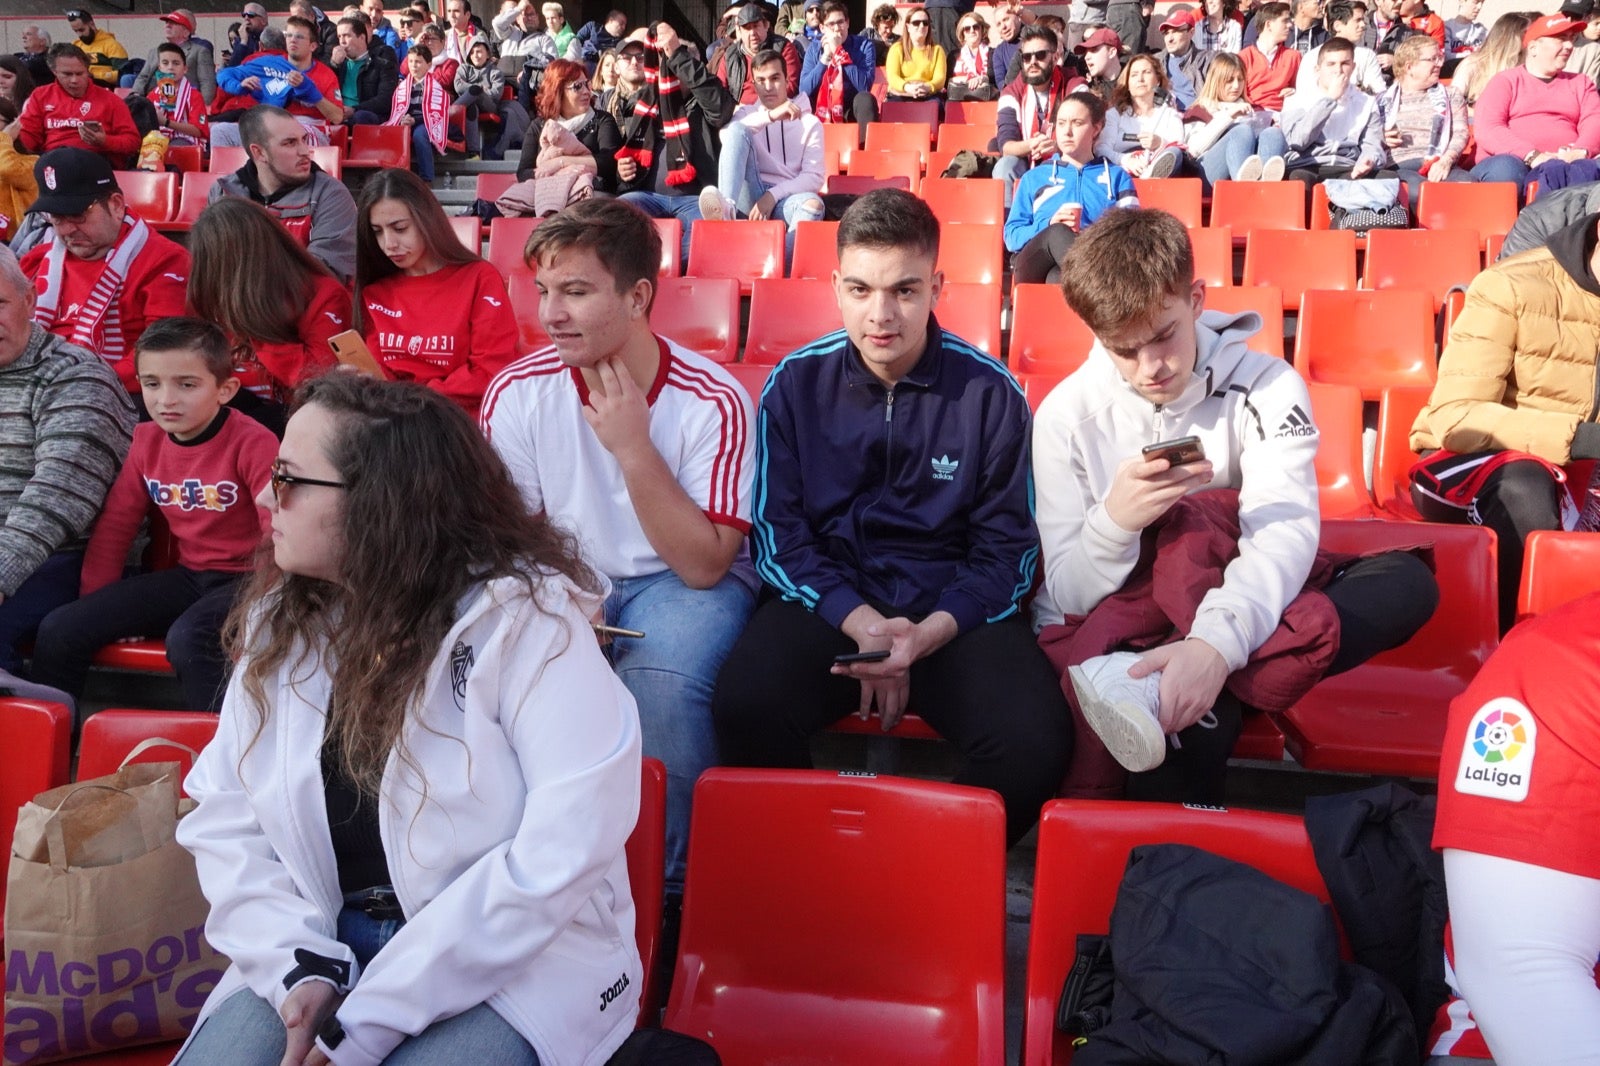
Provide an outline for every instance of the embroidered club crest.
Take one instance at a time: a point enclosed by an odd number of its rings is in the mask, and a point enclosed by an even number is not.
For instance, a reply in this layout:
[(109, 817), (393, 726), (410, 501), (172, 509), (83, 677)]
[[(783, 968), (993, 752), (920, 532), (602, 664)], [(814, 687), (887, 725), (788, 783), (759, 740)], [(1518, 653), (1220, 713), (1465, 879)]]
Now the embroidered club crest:
[(86, 100), (80, 104), (79, 108), (80, 116), (87, 116), (92, 106), (90, 101)]
[(54, 191), (57, 187), (57, 178), (54, 166), (46, 166), (44, 169), (44, 178), (47, 189)]

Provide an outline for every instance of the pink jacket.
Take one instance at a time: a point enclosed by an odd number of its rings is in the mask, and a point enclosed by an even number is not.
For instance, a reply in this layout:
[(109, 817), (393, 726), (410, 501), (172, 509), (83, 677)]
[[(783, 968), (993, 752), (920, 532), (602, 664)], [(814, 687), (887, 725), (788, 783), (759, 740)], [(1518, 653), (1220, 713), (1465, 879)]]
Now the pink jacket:
[(1580, 74), (1561, 72), (1548, 82), (1531, 75), (1523, 65), (1501, 72), (1489, 80), (1476, 105), (1474, 120), (1480, 159), (1493, 155), (1510, 155), (1521, 159), (1533, 151), (1546, 152), (1574, 144), (1585, 149), (1591, 157), (1600, 155), (1600, 95), (1593, 80)]

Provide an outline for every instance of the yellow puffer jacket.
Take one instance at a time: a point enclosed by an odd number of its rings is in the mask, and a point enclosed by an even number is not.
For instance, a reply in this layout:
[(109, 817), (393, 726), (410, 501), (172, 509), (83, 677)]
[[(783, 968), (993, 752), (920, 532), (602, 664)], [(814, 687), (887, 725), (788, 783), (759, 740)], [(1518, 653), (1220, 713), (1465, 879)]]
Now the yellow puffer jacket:
[(1409, 443), (1416, 450), (1443, 448), (1456, 453), (1513, 450), (1530, 453), (1562, 466), (1571, 460), (1570, 449), (1579, 424), (1596, 420), (1600, 399), (1597, 355), (1600, 351), (1600, 295), (1581, 286), (1563, 263), (1586, 258), (1570, 253), (1584, 247), (1583, 230), (1593, 235), (1598, 216), (1592, 215), (1552, 237), (1550, 244), (1513, 257), (1479, 274), (1469, 287), (1463, 312), (1455, 321), (1440, 361), (1438, 379), (1429, 401), (1412, 427)]
[(38, 191), (33, 172), (36, 157), (20, 152), (9, 135), (0, 130), (0, 241), (9, 241), (15, 234), (21, 223), (24, 214), (37, 198)]

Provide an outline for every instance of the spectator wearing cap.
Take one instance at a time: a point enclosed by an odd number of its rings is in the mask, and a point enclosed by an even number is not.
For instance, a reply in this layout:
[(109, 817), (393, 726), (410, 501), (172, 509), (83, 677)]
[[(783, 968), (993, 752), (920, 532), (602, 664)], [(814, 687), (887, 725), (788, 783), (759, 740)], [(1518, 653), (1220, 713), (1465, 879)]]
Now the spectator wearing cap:
[(1471, 174), (1477, 181), (1513, 181), (1522, 189), (1530, 178), (1538, 180), (1543, 191), (1600, 178), (1594, 157), (1600, 154), (1600, 96), (1592, 79), (1563, 70), (1584, 24), (1561, 14), (1536, 17), (1522, 35), (1525, 52), (1523, 64), (1503, 71), (1491, 78), (1477, 101), (1474, 126), (1480, 161)]
[(261, 35), (268, 25), (268, 15), (264, 5), (252, 2), (245, 4), (241, 12), (241, 22), (238, 41), (234, 46), (225, 63), (224, 67), (235, 67), (262, 50)]
[[(11, 672), (19, 669), (18, 643), (31, 639), (46, 613), (77, 598), (82, 560), (90, 531), (129, 448), (136, 415), (133, 402), (106, 364), (85, 348), (45, 329), (33, 320), (36, 299), (33, 285), (9, 249), (0, 245), (0, 406), (8, 415), (0, 425), (0, 670)], [(46, 210), (64, 210), (59, 189), (46, 191)]]
[[(214, 56), (212, 46), (194, 36), (196, 29), (193, 18), (181, 11), (175, 11), (161, 16), (166, 41), (183, 49), (189, 81), (200, 93), (208, 106), (214, 101), (217, 87)], [(143, 96), (148, 93), (158, 73), (158, 56), (154, 47), (132, 85), (133, 95)]]
[(1566, 65), (1566, 70), (1595, 78), (1600, 75), (1600, 16), (1600, 0), (1566, 0), (1559, 12), (1585, 24)]
[(147, 325), (160, 318), (184, 313), (190, 259), (186, 251), (129, 212), (109, 162), (100, 154), (71, 146), (45, 152), (34, 166), (40, 196), (33, 210), (44, 213), (50, 229), (42, 242), (22, 257), (21, 266), (38, 293), (32, 319), (47, 330), (99, 354), (133, 394), (138, 392), (133, 346)]
[(1162, 56), (1163, 67), (1174, 104), (1180, 112), (1192, 106), (1211, 66), (1212, 54), (1195, 47), (1193, 30), (1202, 17), (1197, 9), (1174, 11), (1160, 25), (1165, 51)]
[(1082, 60), (1086, 71), (1087, 88), (1109, 104), (1121, 71), (1124, 42), (1116, 32), (1107, 27), (1102, 27), (1091, 32), (1073, 48), (1073, 52)]
[(776, 51), (783, 59), (788, 97), (793, 97), (799, 92), (803, 63), (801, 54), (792, 41), (771, 34), (771, 22), (765, 9), (758, 3), (746, 3), (736, 13), (733, 43), (720, 49), (713, 63), (713, 73), (728, 89), (740, 105), (753, 104), (758, 98), (751, 61), (764, 50)]
[(827, 123), (855, 120), (863, 137), (868, 123), (878, 120), (879, 109), (871, 91), (875, 75), (875, 49), (872, 40), (864, 36), (850, 34), (848, 7), (840, 0), (830, 0), (822, 6), (822, 36), (808, 44), (803, 62), (800, 89), (809, 99), (811, 108), (820, 121)]
[(1257, 40), (1241, 50), (1239, 57), (1245, 73), (1247, 100), (1259, 111), (1282, 112), (1285, 96), (1293, 92), (1302, 60), (1301, 53), (1285, 45), (1293, 26), (1290, 6), (1279, 1), (1261, 5), (1256, 14)]
[(36, 154), (63, 147), (82, 147), (106, 156), (112, 165), (125, 165), (139, 148), (141, 137), (125, 103), (109, 90), (91, 83), (89, 59), (77, 45), (64, 43), (51, 46), (49, 55), (54, 82), (36, 87), (19, 115), (19, 143), (24, 150)]
[(91, 13), (82, 9), (70, 9), (65, 14), (77, 39), (77, 44), (89, 60), (89, 75), (97, 83), (108, 88), (118, 88), (118, 73), (129, 58), (125, 48), (109, 31), (98, 28)]

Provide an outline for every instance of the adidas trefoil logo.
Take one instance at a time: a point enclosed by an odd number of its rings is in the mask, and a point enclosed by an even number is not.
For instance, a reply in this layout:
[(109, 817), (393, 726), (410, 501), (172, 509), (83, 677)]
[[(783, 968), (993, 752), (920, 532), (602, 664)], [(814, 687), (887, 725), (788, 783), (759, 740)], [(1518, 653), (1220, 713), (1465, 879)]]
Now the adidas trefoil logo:
[(955, 473), (959, 465), (959, 460), (951, 460), (947, 454), (930, 460), (933, 470), (933, 480), (953, 481)]
[(1317, 433), (1317, 429), (1303, 409), (1298, 404), (1293, 406), (1275, 434), (1275, 438), (1312, 436)]

